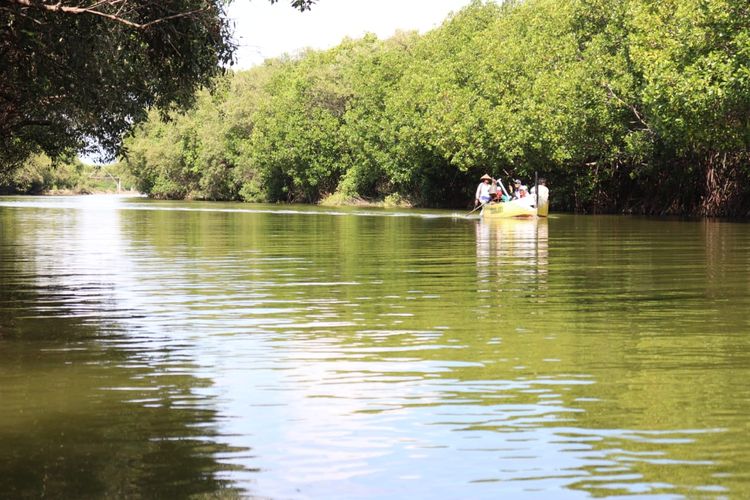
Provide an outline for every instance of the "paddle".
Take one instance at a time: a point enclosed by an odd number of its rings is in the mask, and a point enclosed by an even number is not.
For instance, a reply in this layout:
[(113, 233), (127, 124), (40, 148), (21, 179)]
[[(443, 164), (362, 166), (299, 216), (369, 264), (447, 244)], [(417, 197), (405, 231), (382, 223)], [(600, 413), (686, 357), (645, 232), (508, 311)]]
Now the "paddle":
[(505, 187), (503, 184), (501, 179), (496, 180), (498, 181), (501, 187), (503, 193), (510, 198), (510, 196)]
[(489, 202), (485, 202), (480, 204), (464, 216), (466, 216), (467, 217), (477, 210), (481, 208)]

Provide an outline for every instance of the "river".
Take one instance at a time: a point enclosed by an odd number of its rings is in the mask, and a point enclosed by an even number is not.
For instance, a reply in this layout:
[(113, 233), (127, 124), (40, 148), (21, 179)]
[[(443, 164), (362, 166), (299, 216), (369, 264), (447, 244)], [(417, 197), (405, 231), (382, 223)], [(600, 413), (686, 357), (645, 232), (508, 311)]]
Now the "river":
[(450, 211), (357, 209), (161, 201), (115, 196), (0, 198), (0, 493), (6, 497), (206, 497), (290, 499), (431, 498), (750, 497), (750, 225), (738, 222), (553, 214), (547, 220), (485, 222)]

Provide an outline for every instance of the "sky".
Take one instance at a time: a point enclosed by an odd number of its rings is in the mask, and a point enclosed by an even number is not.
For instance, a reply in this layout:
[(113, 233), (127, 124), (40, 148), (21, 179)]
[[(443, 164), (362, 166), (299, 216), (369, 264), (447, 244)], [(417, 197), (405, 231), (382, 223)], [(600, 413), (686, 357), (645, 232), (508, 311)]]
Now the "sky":
[(416, 30), (422, 33), (439, 26), (451, 12), (458, 12), (472, 0), (318, 0), (310, 11), (300, 12), (292, 8), (289, 0), (282, 0), (272, 5), (269, 0), (236, 0), (231, 3), (227, 13), (235, 24), (235, 42), (239, 44), (235, 69), (245, 69), (261, 63), (268, 58), (277, 57), (285, 53), (293, 54), (305, 48), (325, 49), (338, 45), (345, 37), (360, 38), (366, 33), (373, 33), (383, 40), (389, 38), (398, 30)]

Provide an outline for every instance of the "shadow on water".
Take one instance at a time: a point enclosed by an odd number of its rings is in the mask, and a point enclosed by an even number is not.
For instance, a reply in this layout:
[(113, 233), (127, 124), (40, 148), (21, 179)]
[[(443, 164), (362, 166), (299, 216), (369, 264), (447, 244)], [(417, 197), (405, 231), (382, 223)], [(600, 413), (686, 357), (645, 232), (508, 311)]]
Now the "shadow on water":
[[(111, 270), (100, 268), (95, 254), (76, 254), (81, 248), (61, 246), (59, 236), (73, 238), (75, 229), (83, 220), (57, 220), (58, 228), (43, 225), (39, 218), (26, 218), (0, 211), (0, 428), (0, 492), (7, 498), (57, 497), (67, 498), (223, 496), (236, 496), (240, 492), (220, 476), (232, 467), (221, 463), (221, 455), (248, 453), (221, 443), (216, 435), (217, 413), (207, 392), (212, 381), (194, 376), (194, 362), (174, 345), (160, 344), (160, 338), (123, 330), (119, 319), (128, 317), (132, 311), (112, 309), (113, 283), (106, 277)], [(80, 274), (80, 262), (88, 260), (87, 273)], [(116, 229), (116, 217), (108, 221)]]

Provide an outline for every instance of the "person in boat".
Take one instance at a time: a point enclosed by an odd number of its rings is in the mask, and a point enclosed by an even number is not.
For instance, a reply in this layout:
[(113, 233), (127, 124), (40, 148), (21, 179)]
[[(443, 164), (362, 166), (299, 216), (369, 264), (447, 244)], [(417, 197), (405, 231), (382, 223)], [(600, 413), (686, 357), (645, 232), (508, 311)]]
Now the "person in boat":
[(475, 206), (477, 206), (481, 203), (483, 205), (489, 202), (492, 198), (491, 189), (493, 182), (493, 180), (488, 174), (484, 174), (480, 179), (480, 183), (477, 187), (475, 198)]
[(539, 178), (538, 183), (538, 187), (534, 185), (531, 189), (530, 194), (532, 198), (536, 198), (537, 191), (539, 197), (540, 203), (545, 203), (548, 199), (549, 194), (549, 190), (546, 184), (546, 178)]
[(494, 201), (499, 202), (505, 202), (510, 201), (511, 197), (504, 192), (504, 187), (502, 186), (502, 182), (499, 178), (496, 182), (496, 195)]
[(528, 188), (522, 183), (520, 179), (514, 179), (514, 186), (513, 199), (520, 199), (526, 197), (528, 194)]

